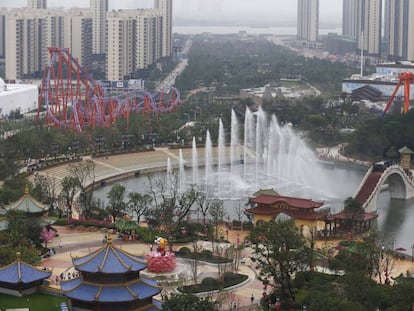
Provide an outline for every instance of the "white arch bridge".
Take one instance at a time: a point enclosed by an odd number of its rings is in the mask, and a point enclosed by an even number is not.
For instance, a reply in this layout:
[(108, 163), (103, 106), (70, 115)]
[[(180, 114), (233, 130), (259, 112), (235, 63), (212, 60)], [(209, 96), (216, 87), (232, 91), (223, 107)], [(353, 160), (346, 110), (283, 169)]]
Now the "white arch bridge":
[(366, 212), (373, 212), (377, 210), (377, 198), (383, 187), (389, 187), (391, 198), (400, 199), (409, 199), (414, 197), (414, 180), (412, 170), (404, 170), (399, 164), (387, 165), (381, 165), (375, 164), (368, 170), (354, 196), (354, 198), (361, 203)]

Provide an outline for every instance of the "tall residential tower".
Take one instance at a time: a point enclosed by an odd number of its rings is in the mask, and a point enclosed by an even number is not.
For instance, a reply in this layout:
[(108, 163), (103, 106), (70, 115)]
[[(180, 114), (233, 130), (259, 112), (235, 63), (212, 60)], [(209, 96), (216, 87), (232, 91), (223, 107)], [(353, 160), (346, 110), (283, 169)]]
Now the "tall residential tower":
[(343, 13), (342, 34), (345, 36), (353, 38), (357, 38), (359, 36), (358, 29), (358, 0), (343, 0)]
[(169, 57), (172, 52), (172, 0), (155, 0), (155, 8), (161, 10), (162, 20), (162, 57)]
[(358, 0), (358, 15), (357, 19), (358, 23), (357, 33), (358, 45), (358, 49), (364, 51), (364, 54), (377, 57), (381, 56), (381, 38), (382, 16), (382, 0)]
[(47, 0), (27, 0), (27, 7), (33, 9), (46, 9), (47, 7)]
[(106, 16), (108, 9), (108, 0), (90, 0), (90, 8), (92, 12), (93, 26), (93, 54), (106, 54)]
[(414, 60), (414, 2), (407, 0), (387, 0), (385, 3), (385, 17), (384, 38), (387, 45), (387, 55), (389, 60)]
[(298, 0), (297, 25), (297, 35), (298, 39), (302, 40), (311, 41), (318, 41), (319, 31), (319, 0)]

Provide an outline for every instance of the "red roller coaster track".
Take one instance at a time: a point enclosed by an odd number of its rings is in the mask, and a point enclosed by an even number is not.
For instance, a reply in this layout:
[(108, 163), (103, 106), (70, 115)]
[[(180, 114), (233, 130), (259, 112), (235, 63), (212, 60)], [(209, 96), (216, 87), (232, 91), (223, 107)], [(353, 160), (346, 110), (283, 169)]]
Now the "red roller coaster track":
[(403, 84), (404, 86), (404, 98), (403, 113), (407, 113), (409, 111), (410, 107), (410, 91), (411, 83), (414, 83), (414, 73), (410, 72), (404, 72), (400, 74), (399, 73), (398, 79), (399, 77), (399, 81), (392, 94), (384, 110), (383, 114), (387, 113), (398, 91)]
[(142, 113), (151, 115), (171, 112), (181, 105), (180, 94), (177, 89), (171, 88), (165, 93), (152, 93), (142, 90), (131, 91), (118, 96), (106, 96), (104, 87), (101, 82), (92, 80), (87, 73), (71, 55), (68, 48), (49, 48), (50, 60), (44, 71), (39, 98), (38, 119), (42, 110), (46, 109), (46, 125), (75, 130), (81, 132), (88, 127), (109, 127), (120, 118), (126, 118), (128, 127), (130, 113)]

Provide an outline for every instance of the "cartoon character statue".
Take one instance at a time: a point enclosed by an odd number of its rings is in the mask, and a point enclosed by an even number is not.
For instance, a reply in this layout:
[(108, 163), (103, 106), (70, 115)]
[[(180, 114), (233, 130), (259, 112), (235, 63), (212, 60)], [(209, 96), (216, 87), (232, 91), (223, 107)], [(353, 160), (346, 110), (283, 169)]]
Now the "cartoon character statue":
[(157, 237), (154, 242), (154, 243), (158, 245), (157, 250), (163, 256), (165, 256), (166, 250), (165, 251), (167, 244), (168, 246), (168, 240), (164, 238), (160, 237)]

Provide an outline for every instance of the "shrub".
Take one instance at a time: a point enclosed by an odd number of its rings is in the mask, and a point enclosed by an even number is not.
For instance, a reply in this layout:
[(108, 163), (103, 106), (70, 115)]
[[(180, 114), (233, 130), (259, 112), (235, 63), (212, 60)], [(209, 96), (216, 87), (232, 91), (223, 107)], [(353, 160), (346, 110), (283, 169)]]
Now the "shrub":
[(217, 286), (219, 283), (217, 279), (211, 277), (207, 277), (203, 279), (201, 283), (202, 286), (210, 287), (211, 286)]
[(238, 278), (237, 274), (234, 273), (230, 271), (228, 271), (223, 274), (223, 281), (226, 282), (230, 282), (236, 279), (238, 279)]
[(202, 258), (211, 259), (213, 256), (212, 251), (205, 249), (203, 249), (200, 253), (200, 258)]
[(183, 247), (179, 249), (178, 253), (183, 256), (187, 256), (191, 254), (191, 252), (190, 248), (186, 247)]

